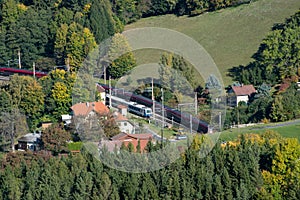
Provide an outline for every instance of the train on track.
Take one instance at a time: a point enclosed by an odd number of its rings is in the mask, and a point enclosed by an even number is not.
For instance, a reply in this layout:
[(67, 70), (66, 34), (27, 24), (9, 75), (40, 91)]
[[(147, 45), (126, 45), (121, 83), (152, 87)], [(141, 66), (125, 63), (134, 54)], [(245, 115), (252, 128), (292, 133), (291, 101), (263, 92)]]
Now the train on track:
[(35, 77), (40, 78), (44, 76), (47, 76), (47, 73), (46, 72), (36, 71), (35, 72), (31, 70), (22, 69), (16, 68), (0, 67), (0, 75), (3, 76), (10, 76), (14, 74), (22, 75), (37, 76)]
[(111, 103), (113, 107), (117, 107), (119, 105), (123, 105), (127, 106), (129, 112), (133, 113), (142, 117), (146, 117), (148, 118), (152, 116), (152, 109), (140, 104), (135, 103), (137, 102), (127, 101), (121, 98), (107, 94), (106, 95), (106, 102), (112, 101), (111, 102)]
[[(208, 131), (209, 125), (208, 123), (197, 118), (187, 113), (182, 112), (178, 110), (165, 105), (163, 107), (161, 103), (155, 101), (155, 112), (161, 115), (162, 113), (162, 107), (164, 108), (165, 112), (165, 117), (176, 122), (181, 124), (186, 127), (188, 127), (192, 126), (193, 130), (199, 133), (207, 133)], [(127, 101), (134, 102), (138, 104), (141, 104), (149, 108), (152, 108), (153, 104), (152, 100), (143, 96), (135, 94), (131, 92), (126, 92), (113, 87), (111, 87), (111, 89), (114, 94), (114, 96), (116, 96)], [(97, 83), (101, 86), (106, 90), (106, 93), (109, 93), (109, 86), (101, 83)]]

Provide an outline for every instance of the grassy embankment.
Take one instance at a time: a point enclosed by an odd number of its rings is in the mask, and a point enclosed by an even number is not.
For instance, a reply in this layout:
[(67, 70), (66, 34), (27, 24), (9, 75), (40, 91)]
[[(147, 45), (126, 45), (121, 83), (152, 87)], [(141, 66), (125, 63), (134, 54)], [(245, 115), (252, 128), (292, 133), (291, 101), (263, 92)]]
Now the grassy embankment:
[(236, 128), (224, 131), (222, 133), (220, 136), (220, 140), (230, 141), (236, 139), (240, 134), (253, 133), (262, 133), (268, 130), (276, 131), (284, 137), (293, 138), (297, 138), (299, 141), (300, 143), (300, 122), (298, 119), (297, 123), (285, 126), (277, 126), (284, 123), (268, 124), (260, 125), (251, 127), (241, 128)]
[[(212, 57), (217, 65), (223, 77), (224, 85), (232, 84), (231, 78), (227, 76), (228, 69), (234, 66), (244, 65), (251, 61), (251, 57), (257, 50), (262, 40), (275, 23), (280, 23), (284, 22), (286, 18), (294, 14), (300, 7), (300, 0), (258, 0), (258, 1), (248, 4), (204, 14), (194, 17), (177, 17), (173, 15), (168, 15), (146, 18), (140, 20), (135, 23), (126, 26), (126, 30), (129, 29), (144, 27), (161, 27), (175, 30), (190, 36), (202, 45)], [(158, 62), (160, 57), (161, 52), (156, 50), (144, 50), (135, 52), (136, 57), (139, 64)], [(149, 74), (151, 74), (151, 69), (149, 69)]]

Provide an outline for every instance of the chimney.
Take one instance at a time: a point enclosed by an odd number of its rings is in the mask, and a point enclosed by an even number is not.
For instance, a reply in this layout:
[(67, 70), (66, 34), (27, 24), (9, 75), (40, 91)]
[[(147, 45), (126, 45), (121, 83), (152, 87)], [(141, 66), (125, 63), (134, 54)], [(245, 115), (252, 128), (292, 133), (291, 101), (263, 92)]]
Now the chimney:
[(89, 107), (89, 102), (86, 102), (86, 106)]

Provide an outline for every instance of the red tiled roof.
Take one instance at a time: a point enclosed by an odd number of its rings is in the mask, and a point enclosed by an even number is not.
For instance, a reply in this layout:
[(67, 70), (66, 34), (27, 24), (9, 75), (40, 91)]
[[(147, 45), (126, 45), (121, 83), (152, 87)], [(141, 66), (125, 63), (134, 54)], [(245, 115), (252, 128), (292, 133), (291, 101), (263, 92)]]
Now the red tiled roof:
[(116, 140), (123, 140), (128, 136), (127, 133), (122, 133), (124, 132), (120, 133), (112, 137), (111, 140), (115, 141)]
[(116, 107), (118, 108), (121, 109), (125, 108), (129, 108), (125, 105), (120, 104)]
[(146, 140), (152, 139), (152, 134), (148, 133), (143, 133), (145, 134), (128, 134), (128, 136), (135, 139)]
[(245, 85), (241, 86), (232, 86), (232, 88), (236, 96), (239, 96), (250, 95), (254, 93), (256, 93), (256, 91), (253, 85)]
[(100, 114), (107, 114), (109, 113), (109, 109), (101, 102), (88, 102), (86, 103), (78, 103), (72, 106), (71, 109), (72, 109), (75, 116), (79, 116), (80, 115), (84, 116), (88, 115), (91, 111), (94, 111)]
[[(136, 140), (132, 139), (134, 140), (129, 140), (123, 141), (124, 144), (127, 148), (130, 142), (134, 147), (134, 151), (138, 150), (137, 149), (138, 144), (138, 140)], [(141, 152), (144, 152), (147, 145), (149, 141), (150, 140), (140, 140), (140, 146)]]
[(119, 149), (120, 149), (121, 145), (122, 145), (122, 141), (114, 141), (102, 140), (99, 144), (98, 146), (100, 149), (105, 147), (105, 149), (106, 147), (108, 151), (112, 152), (116, 149), (114, 148)]
[(148, 133), (142, 134), (135, 134), (121, 133), (111, 138), (112, 141), (110, 142), (120, 142), (125, 144), (125, 146), (128, 146), (129, 143), (132, 143), (136, 151), (137, 144), (138, 146), (138, 141), (140, 141), (140, 143), (141, 151), (145, 151), (144, 150), (147, 145), (150, 139), (151, 140), (153, 139), (152, 134)]
[(113, 116), (114, 116), (115, 121), (128, 121), (128, 119), (120, 113), (118, 112), (114, 112)]

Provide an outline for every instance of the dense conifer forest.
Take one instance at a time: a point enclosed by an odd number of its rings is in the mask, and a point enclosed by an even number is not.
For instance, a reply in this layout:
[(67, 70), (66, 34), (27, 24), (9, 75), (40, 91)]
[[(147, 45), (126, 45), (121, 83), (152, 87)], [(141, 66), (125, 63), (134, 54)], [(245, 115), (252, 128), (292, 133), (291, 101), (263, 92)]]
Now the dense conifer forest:
[[(251, 0), (67, 0), (0, 0), (0, 66), (18, 67), (17, 58), (21, 54), (22, 68), (32, 69), (33, 63), (38, 70), (49, 72), (48, 76), (38, 79), (26, 76), (12, 76), (7, 84), (2, 84), (0, 92), (0, 151), (0, 199), (23, 200), (39, 199), (188, 199), (300, 199), (300, 144), (297, 139), (284, 138), (271, 130), (261, 134), (243, 134), (236, 140), (216, 144), (208, 155), (202, 158), (200, 148), (206, 138), (201, 135), (196, 135), (187, 151), (182, 153), (179, 159), (162, 169), (144, 173), (127, 173), (108, 167), (91, 154), (85, 145), (78, 154), (69, 154), (66, 141), (77, 140), (73, 128), (67, 129), (57, 123), (44, 132), (42, 151), (36, 152), (4, 152), (4, 146), (13, 151), (15, 140), (23, 134), (37, 129), (42, 122), (59, 123), (62, 114), (69, 113), (72, 105), (72, 94), (77, 72), (88, 53), (105, 39), (114, 35), (112, 42), (117, 46), (121, 40), (125, 47), (129, 48), (121, 35), (125, 25), (141, 18), (166, 14), (185, 15), (191, 16), (252, 2)], [(227, 128), (233, 123), (243, 123), (267, 121), (284, 121), (300, 117), (300, 97), (297, 84), (300, 74), (300, 11), (281, 24), (276, 24), (266, 37), (253, 57), (254, 61), (245, 66), (232, 67), (230, 74), (234, 80), (246, 84), (252, 84), (258, 88), (257, 94), (250, 99), (250, 105), (242, 104), (229, 112), (225, 121)], [(129, 53), (112, 62), (107, 71), (114, 78), (118, 78), (137, 65), (133, 54)], [(192, 85), (196, 87), (197, 79), (190, 68), (181, 69), (184, 76), (188, 77)], [(147, 146), (147, 152), (157, 151), (164, 146), (158, 142)], [(174, 68), (185, 65), (181, 58), (174, 56)], [(53, 68), (61, 65), (70, 65), (70, 72)], [(112, 131), (116, 124), (109, 123), (108, 131)], [(167, 62), (167, 55), (163, 55), (162, 60)], [(277, 89), (282, 85), (287, 87), (283, 90)], [(51, 134), (55, 139), (47, 138)], [(124, 147), (124, 150), (133, 151)]]
[(245, 135), (237, 140), (226, 144), (217, 144), (206, 157), (200, 159), (199, 148), (202, 143), (201, 137), (196, 137), (187, 152), (183, 153), (177, 161), (163, 169), (146, 173), (128, 173), (109, 168), (84, 150), (80, 154), (64, 157), (54, 157), (43, 154), (33, 154), (29, 152), (9, 153), (2, 157), (2, 167), (0, 173), (0, 198), (16, 200), (21, 199), (108, 199), (300, 199), (300, 185), (299, 181), (300, 169), (299, 157), (300, 153), (300, 145), (297, 139), (283, 138), (274, 132), (268, 131), (261, 135), (253, 134)]

